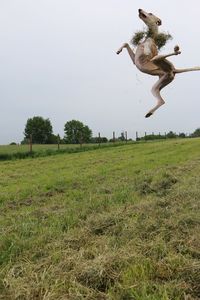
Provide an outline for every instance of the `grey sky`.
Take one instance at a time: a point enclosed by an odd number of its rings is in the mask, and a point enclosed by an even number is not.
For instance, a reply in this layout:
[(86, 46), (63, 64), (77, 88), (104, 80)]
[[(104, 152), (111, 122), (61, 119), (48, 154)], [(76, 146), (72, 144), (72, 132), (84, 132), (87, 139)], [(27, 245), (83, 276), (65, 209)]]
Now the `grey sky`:
[(200, 126), (200, 72), (187, 73), (177, 75), (175, 81), (161, 92), (167, 103), (149, 119), (145, 119), (144, 115), (156, 103), (150, 91), (156, 78), (140, 73), (132, 64), (130, 59), (125, 51), (118, 57), (115, 52), (123, 42), (129, 41), (134, 32), (143, 28), (143, 23), (138, 18), (138, 8), (142, 8), (159, 16), (163, 22), (159, 30), (170, 32), (174, 39), (167, 44), (162, 53), (170, 52), (176, 44), (180, 45), (183, 54), (171, 59), (177, 67), (190, 67), (200, 65), (200, 43), (199, 39), (200, 25), (199, 13), (200, 9), (200, 2), (196, 0), (178, 0), (171, 2), (167, 0), (134, 0), (14, 0), (0, 0), (0, 99), (1, 103), (0, 122), (0, 144), (5, 144), (13, 141), (20, 142), (23, 138), (23, 132), (25, 124), (28, 118), (38, 115), (51, 120), (54, 129), (54, 133), (63, 136), (63, 128), (66, 121), (73, 119), (81, 120), (89, 126), (95, 136), (100, 131), (102, 135), (110, 137), (114, 129), (119, 136), (122, 130), (128, 130), (129, 136), (134, 137), (137, 129), (142, 135), (145, 131), (164, 132), (169, 130), (191, 132)]

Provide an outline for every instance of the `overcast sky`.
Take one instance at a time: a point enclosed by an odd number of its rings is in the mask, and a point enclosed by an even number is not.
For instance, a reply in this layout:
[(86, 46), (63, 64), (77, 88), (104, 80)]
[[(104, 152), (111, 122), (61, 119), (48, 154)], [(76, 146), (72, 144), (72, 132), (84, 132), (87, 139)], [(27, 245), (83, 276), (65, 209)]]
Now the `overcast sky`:
[(143, 118), (149, 109), (155, 105), (155, 100), (151, 93), (151, 87), (157, 78), (139, 72), (132, 63), (125, 50), (119, 57), (114, 52), (125, 42), (129, 42), (134, 32), (144, 28), (142, 21), (138, 18), (138, 7), (153, 13), (162, 19), (160, 30), (168, 32), (173, 36), (173, 40), (169, 42), (160, 53), (169, 53), (177, 43), (183, 51), (181, 55), (170, 58), (177, 68), (196, 66), (200, 65), (200, 2), (196, 0), (178, 0), (174, 1), (164, 0), (61, 0), (0, 0), (0, 99), (1, 103), (0, 118), (0, 144), (6, 144), (13, 141), (20, 142), (23, 138), (23, 132), (27, 119), (37, 115), (51, 120), (55, 134), (64, 135), (63, 129), (66, 122), (73, 119), (81, 120), (92, 129), (95, 137), (100, 131), (102, 136), (110, 137), (115, 130), (118, 136), (123, 131), (128, 131), (129, 137), (135, 137), (135, 130), (144, 135), (144, 132), (163, 132), (171, 130), (178, 132), (192, 132), (200, 126), (200, 72), (194, 72), (176, 75), (176, 79), (161, 92), (167, 103), (162, 107), (149, 119)]

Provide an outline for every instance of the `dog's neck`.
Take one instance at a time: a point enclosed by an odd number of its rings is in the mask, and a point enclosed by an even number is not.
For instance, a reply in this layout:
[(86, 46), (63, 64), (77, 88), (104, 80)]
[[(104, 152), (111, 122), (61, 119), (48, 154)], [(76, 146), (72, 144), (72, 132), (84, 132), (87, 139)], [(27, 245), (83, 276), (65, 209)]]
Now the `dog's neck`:
[(153, 39), (155, 39), (157, 37), (158, 33), (158, 26), (156, 25), (150, 25), (152, 26), (148, 26), (147, 37), (149, 37)]

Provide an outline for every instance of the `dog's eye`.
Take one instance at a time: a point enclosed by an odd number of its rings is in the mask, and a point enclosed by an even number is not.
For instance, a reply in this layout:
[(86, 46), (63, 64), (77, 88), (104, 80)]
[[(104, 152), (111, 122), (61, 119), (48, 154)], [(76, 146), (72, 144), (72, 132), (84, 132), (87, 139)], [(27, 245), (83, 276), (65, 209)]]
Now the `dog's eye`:
[(154, 15), (151, 13), (149, 13), (149, 15)]

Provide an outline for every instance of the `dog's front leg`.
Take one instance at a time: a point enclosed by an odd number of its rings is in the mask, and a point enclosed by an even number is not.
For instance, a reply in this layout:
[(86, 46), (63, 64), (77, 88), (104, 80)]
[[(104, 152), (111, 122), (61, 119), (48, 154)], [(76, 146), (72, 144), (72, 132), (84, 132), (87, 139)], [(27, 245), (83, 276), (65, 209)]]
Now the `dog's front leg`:
[(129, 45), (128, 43), (124, 43), (119, 49), (119, 50), (115, 53), (120, 54), (124, 48), (126, 48), (131, 59), (134, 65), (135, 63), (135, 55), (133, 51)]

